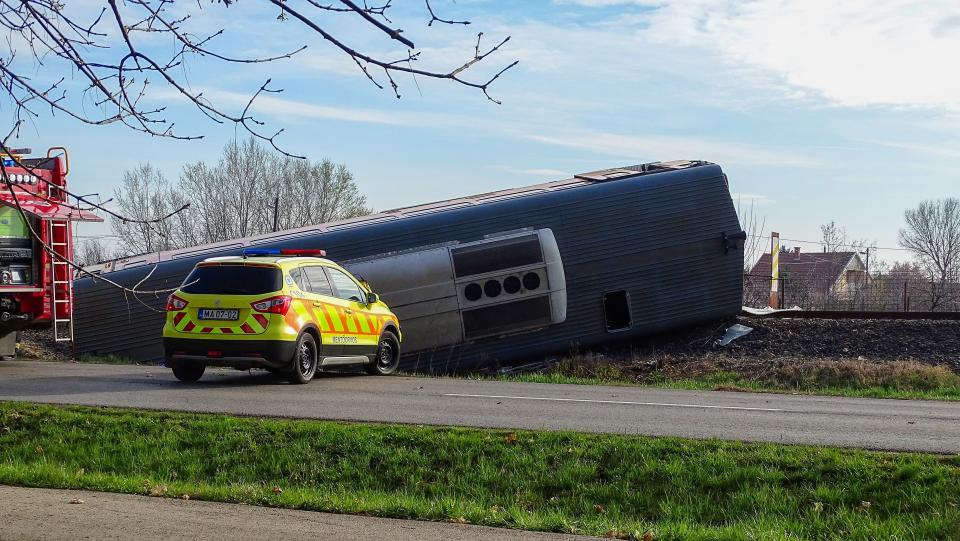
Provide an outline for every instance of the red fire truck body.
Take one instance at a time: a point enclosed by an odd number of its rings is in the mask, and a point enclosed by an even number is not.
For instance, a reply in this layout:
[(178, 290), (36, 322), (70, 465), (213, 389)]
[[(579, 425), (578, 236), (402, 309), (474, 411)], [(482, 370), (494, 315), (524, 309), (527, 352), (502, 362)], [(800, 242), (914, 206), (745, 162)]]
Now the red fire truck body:
[(15, 223), (20, 233), (0, 235), (0, 356), (15, 356), (17, 332), (27, 327), (52, 326), (56, 341), (71, 341), (73, 337), (73, 300), (71, 282), (74, 273), (67, 261), (73, 258), (73, 221), (103, 221), (97, 215), (69, 204), (67, 190), (68, 158), (64, 148), (51, 148), (45, 157), (36, 158), (24, 157), (30, 150), (14, 150), (9, 154), (0, 154), (3, 164), (3, 174), (0, 180), (0, 226), (10, 227), (7, 222)]

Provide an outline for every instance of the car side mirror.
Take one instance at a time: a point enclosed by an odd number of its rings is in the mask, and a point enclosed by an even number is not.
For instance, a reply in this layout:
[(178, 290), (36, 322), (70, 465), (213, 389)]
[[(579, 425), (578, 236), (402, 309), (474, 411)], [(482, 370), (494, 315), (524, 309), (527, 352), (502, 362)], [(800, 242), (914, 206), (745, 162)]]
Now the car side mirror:
[(376, 304), (380, 299), (378, 294), (371, 292), (370, 291), (367, 295), (367, 304), (369, 305)]

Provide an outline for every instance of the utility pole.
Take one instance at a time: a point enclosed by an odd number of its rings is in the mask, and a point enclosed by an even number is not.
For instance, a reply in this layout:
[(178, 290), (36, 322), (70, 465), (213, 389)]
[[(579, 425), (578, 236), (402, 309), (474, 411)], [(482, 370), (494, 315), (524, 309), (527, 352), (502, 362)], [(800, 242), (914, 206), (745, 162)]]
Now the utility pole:
[(276, 195), (274, 203), (274, 215), (273, 228), (273, 232), (277, 232), (278, 228), (279, 216), (279, 195)]
[(771, 232), (771, 281), (769, 303), (770, 307), (774, 309), (781, 309), (781, 289), (779, 267), (780, 243), (779, 233), (775, 232)]

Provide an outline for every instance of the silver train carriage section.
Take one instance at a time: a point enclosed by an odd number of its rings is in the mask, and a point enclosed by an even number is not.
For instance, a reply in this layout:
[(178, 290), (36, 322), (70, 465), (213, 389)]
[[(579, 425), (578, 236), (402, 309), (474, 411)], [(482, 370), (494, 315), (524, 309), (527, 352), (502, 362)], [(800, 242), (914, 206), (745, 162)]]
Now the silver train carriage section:
[[(191, 248), (126, 258), (91, 268), (119, 283), (146, 291), (177, 287), (196, 262), (208, 257), (239, 254), (246, 247), (283, 248), (324, 248), (329, 257), (368, 281), (400, 318), (403, 335), (403, 369), (433, 373), (468, 371), (627, 340), (736, 315), (742, 306), (743, 233), (732, 201), (726, 176), (718, 165), (701, 161), (674, 161), (615, 168), (577, 175), (570, 179), (383, 212), (374, 215)], [(145, 361), (162, 359), (163, 295), (134, 297), (98, 279), (86, 277), (75, 281), (75, 340), (79, 354), (115, 354)]]

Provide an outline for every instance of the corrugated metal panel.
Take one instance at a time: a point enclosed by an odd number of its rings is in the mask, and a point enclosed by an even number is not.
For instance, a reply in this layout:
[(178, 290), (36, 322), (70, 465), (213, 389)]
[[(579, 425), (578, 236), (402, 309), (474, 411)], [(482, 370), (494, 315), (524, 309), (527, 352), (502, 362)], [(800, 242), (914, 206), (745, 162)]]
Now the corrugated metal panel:
[[(568, 312), (566, 321), (529, 334), (487, 338), (405, 357), (407, 367), (428, 371), (460, 370), (519, 357), (563, 352), (575, 345), (585, 347), (737, 314), (741, 308), (743, 258), (740, 249), (726, 254), (720, 236), (741, 231), (725, 178), (719, 165), (683, 162), (669, 167), (661, 166), (641, 176), (618, 176), (610, 180), (587, 182), (564, 190), (543, 189), (527, 195), (466, 206), (452, 204), (440, 211), (402, 217), (338, 230), (290, 235), (278, 245), (293, 248), (324, 247), (332, 259), (342, 261), (436, 244), (479, 240), (488, 234), (524, 228), (549, 228), (555, 233), (567, 276)], [(79, 352), (114, 353), (153, 360), (161, 356), (160, 335), (164, 314), (147, 310), (145, 305), (162, 311), (164, 299), (132, 299), (106, 284), (86, 278), (75, 283), (77, 308), (76, 335)], [(237, 254), (236, 249), (162, 262), (140, 289), (175, 288), (198, 260), (215, 255)], [(620, 290), (628, 291), (634, 321), (630, 330), (613, 334), (606, 332), (602, 302), (603, 293)], [(154, 266), (149, 266), (109, 273), (112, 280), (131, 285), (143, 279)]]

